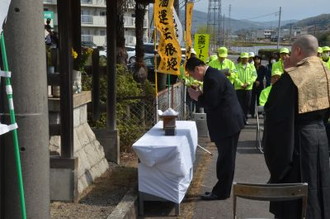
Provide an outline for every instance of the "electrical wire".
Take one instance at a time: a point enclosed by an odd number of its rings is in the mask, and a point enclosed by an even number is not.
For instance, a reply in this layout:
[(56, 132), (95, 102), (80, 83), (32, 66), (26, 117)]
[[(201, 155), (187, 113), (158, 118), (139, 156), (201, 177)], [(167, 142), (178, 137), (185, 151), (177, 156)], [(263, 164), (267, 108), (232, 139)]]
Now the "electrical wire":
[(256, 17), (248, 18), (244, 18), (241, 20), (251, 20), (260, 18), (264, 17), (273, 16), (273, 15), (277, 16), (279, 12), (277, 11), (275, 12), (273, 12), (269, 14), (261, 15)]

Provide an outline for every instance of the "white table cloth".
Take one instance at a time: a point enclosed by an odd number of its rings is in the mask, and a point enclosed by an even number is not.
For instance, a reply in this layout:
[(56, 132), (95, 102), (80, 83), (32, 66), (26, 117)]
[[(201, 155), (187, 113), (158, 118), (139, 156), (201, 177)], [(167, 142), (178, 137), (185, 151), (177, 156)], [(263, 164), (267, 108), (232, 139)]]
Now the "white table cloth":
[(191, 182), (193, 173), (193, 165), (195, 158), (195, 153), (197, 145), (197, 129), (194, 121), (176, 121), (176, 134), (173, 136), (165, 136), (165, 133), (163, 129), (163, 123), (161, 120), (143, 136), (138, 141), (133, 144), (133, 148), (140, 160), (138, 171), (139, 191), (149, 194), (177, 203), (181, 202)]

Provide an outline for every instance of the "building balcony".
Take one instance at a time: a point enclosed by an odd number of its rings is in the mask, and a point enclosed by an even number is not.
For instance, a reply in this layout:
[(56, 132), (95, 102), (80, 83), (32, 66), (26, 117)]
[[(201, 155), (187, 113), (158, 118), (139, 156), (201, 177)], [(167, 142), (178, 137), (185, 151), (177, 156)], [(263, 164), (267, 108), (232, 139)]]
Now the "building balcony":
[(134, 36), (126, 36), (125, 34), (125, 44), (128, 45), (136, 45), (136, 37)]
[(99, 7), (104, 8), (106, 7), (106, 3), (105, 0), (81, 0), (81, 6), (84, 7)]
[[(135, 28), (135, 17), (124, 16), (124, 27), (127, 28)], [(143, 25), (144, 28), (148, 28), (148, 23), (146, 19), (145, 18)]]
[(81, 41), (84, 42), (92, 42), (98, 46), (102, 46), (106, 45), (106, 36), (94, 35), (81, 35)]
[[(99, 7), (104, 8), (106, 7), (106, 3), (105, 0), (81, 0), (81, 6), (84, 7)], [(43, 3), (46, 4), (57, 4), (57, 0), (43, 0)]]
[(85, 15), (81, 15), (81, 25), (85, 27), (87, 26), (92, 27), (106, 27), (106, 16), (101, 16)]
[(46, 4), (50, 4), (54, 5), (57, 4), (57, 0), (43, 0), (43, 3)]
[[(134, 36), (129, 35), (125, 35), (125, 44), (129, 46), (135, 46), (136, 44), (136, 37)], [(146, 36), (143, 37), (143, 42), (146, 43), (148, 42), (148, 37)]]
[[(135, 1), (129, 1), (127, 4), (127, 9), (134, 10), (135, 10), (135, 4), (136, 6)], [(146, 10), (150, 9), (149, 8), (149, 6), (146, 6)]]

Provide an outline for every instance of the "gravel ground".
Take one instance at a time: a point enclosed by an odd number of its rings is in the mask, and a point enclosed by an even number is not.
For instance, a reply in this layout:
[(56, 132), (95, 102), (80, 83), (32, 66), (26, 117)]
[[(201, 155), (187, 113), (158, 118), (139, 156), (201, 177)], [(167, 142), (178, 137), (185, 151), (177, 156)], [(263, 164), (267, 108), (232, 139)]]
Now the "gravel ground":
[[(77, 203), (73, 203), (55, 202), (51, 203), (51, 218), (54, 219), (106, 219), (111, 213), (129, 189), (137, 185), (137, 158), (134, 152), (132, 153), (126, 153), (121, 155), (121, 165), (117, 165), (110, 163), (109, 171), (97, 180), (85, 193), (84, 197)], [(196, 203), (199, 199), (201, 191), (201, 186), (203, 182), (204, 174), (208, 165), (207, 165), (212, 159), (210, 155), (199, 149), (197, 150), (194, 175), (193, 180), (187, 193), (185, 198), (180, 206), (181, 216), (175, 216), (173, 203), (167, 202), (145, 202), (145, 216), (140, 218), (146, 219), (150, 218), (169, 219), (192, 219)], [(209, 149), (215, 146), (206, 138), (200, 138), (199, 143)]]
[(137, 159), (134, 153), (126, 153), (121, 155), (121, 165), (109, 163), (110, 168), (106, 173), (94, 182), (84, 193), (78, 203), (52, 202), (51, 205), (51, 218), (56, 219), (92, 219), (100, 219), (107, 218), (115, 208), (116, 206), (129, 189), (137, 184), (137, 171), (136, 167), (137, 163)]

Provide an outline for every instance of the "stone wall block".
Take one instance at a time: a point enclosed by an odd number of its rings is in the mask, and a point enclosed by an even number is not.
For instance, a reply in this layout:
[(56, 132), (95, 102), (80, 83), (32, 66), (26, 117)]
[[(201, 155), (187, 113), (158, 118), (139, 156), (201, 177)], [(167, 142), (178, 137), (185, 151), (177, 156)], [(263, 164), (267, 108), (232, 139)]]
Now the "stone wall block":
[(80, 143), (82, 147), (86, 147), (84, 146), (90, 143), (90, 140), (86, 131), (86, 126), (78, 126), (80, 127), (76, 127), (76, 132)]
[(75, 121), (73, 121), (74, 127), (75, 128), (79, 126), (80, 126), (80, 110), (81, 106), (80, 106), (76, 108), (74, 108), (73, 112), (74, 116), (73, 120)]
[(77, 130), (74, 129), (74, 136), (73, 134), (74, 138), (73, 142), (74, 144), (74, 153), (76, 153), (82, 149), (83, 147), (83, 145), (81, 145), (78, 135)]
[(60, 154), (60, 146), (61, 140), (60, 136), (53, 136), (50, 138), (49, 145), (49, 149), (51, 154)]
[(87, 123), (87, 105), (84, 105), (80, 107), (80, 124), (83, 125), (83, 124)]

